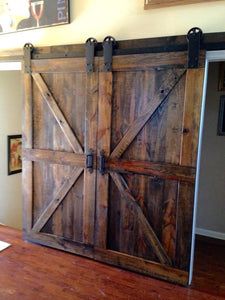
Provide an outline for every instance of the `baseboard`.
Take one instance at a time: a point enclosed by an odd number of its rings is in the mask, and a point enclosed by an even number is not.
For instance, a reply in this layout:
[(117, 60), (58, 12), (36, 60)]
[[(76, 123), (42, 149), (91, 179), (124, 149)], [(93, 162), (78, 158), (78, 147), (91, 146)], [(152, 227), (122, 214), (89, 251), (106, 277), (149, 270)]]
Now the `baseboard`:
[(225, 240), (225, 233), (213, 231), (212, 230), (208, 230), (200, 228), (196, 228), (195, 231), (196, 234), (204, 236), (209, 237), (216, 239)]

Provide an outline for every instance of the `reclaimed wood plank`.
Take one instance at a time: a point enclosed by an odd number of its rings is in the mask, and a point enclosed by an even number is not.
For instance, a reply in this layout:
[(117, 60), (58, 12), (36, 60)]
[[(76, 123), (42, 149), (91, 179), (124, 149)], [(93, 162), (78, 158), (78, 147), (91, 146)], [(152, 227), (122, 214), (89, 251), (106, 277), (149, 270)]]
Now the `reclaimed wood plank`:
[[(98, 115), (97, 150), (97, 154), (99, 158), (103, 150), (104, 154), (107, 158), (110, 154), (111, 134), (111, 122), (112, 100), (112, 83), (113, 77), (111, 72), (105, 73), (100, 71), (99, 76), (99, 94), (98, 111)], [(96, 189), (96, 214), (95, 237), (95, 246), (105, 249), (107, 245), (107, 233), (108, 211), (108, 199), (109, 177), (108, 173), (102, 175), (98, 172), (97, 178)]]
[(54, 198), (43, 212), (37, 221), (34, 225), (32, 229), (32, 231), (37, 232), (39, 232), (43, 227), (63, 200), (77, 180), (83, 171), (83, 169), (81, 168), (77, 168), (75, 167), (70, 175), (65, 180), (63, 184), (57, 192)]
[(56, 120), (64, 134), (68, 142), (72, 148), (75, 153), (83, 153), (83, 150), (80, 144), (70, 126), (69, 126), (67, 121), (65, 117), (57, 104), (57, 103), (40, 74), (32, 74), (32, 76), (40, 91), (49, 108), (54, 116)]

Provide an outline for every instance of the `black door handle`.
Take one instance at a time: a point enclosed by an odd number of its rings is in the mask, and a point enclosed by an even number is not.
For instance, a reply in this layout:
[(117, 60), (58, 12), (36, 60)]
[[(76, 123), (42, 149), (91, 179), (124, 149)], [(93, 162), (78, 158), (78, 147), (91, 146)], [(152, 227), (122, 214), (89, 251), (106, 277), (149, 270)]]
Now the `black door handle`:
[(103, 150), (100, 152), (99, 163), (99, 171), (101, 175), (104, 175), (106, 170), (106, 165), (105, 167), (106, 163), (106, 159), (104, 151)]
[(94, 158), (93, 154), (93, 150), (91, 148), (88, 152), (88, 154), (86, 156), (86, 167), (91, 174), (93, 171)]

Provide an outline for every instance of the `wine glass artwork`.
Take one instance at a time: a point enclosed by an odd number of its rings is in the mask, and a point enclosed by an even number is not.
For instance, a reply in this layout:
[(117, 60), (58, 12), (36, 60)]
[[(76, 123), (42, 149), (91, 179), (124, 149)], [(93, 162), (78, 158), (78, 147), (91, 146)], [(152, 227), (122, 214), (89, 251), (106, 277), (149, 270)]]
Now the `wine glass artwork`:
[(36, 26), (39, 27), (40, 25), (40, 20), (43, 15), (44, 9), (44, 0), (39, 1), (33, 2), (31, 4), (31, 11), (32, 15), (35, 19), (37, 23)]

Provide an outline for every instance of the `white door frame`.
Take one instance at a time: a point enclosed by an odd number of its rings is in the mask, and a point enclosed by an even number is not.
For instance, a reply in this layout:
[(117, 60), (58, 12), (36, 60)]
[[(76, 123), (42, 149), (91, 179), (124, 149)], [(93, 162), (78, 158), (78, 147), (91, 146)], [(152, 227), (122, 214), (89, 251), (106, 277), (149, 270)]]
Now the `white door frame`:
[(194, 257), (195, 251), (195, 237), (197, 209), (198, 200), (199, 192), (200, 167), (201, 158), (202, 144), (202, 139), (204, 122), (205, 112), (205, 108), (207, 93), (208, 77), (208, 73), (209, 63), (212, 62), (225, 61), (225, 50), (220, 50), (216, 51), (207, 51), (206, 53), (205, 68), (205, 72), (203, 90), (202, 106), (199, 133), (198, 153), (197, 158), (196, 173), (195, 192), (194, 203), (193, 220), (192, 235), (191, 256), (189, 274), (189, 284), (191, 284), (193, 276)]

